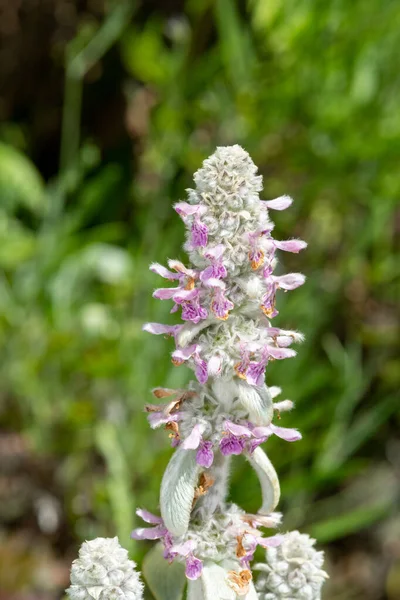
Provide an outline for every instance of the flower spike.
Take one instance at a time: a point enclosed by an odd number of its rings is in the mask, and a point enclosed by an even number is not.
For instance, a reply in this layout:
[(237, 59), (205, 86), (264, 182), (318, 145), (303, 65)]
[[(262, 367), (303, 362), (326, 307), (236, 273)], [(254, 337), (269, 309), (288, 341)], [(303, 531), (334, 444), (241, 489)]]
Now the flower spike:
[[(301, 333), (281, 328), (270, 322), (277, 316), (280, 294), (297, 289), (306, 281), (302, 273), (276, 273), (279, 256), (286, 252), (297, 254), (308, 245), (300, 239), (275, 240), (273, 236), (274, 225), (270, 218), (270, 211), (286, 210), (294, 200), (285, 194), (272, 200), (261, 200), (262, 179), (248, 153), (238, 145), (217, 148), (194, 175), (194, 188), (187, 190), (187, 199), (173, 205), (186, 229), (187, 264), (174, 260), (168, 260), (168, 268), (152, 262), (150, 270), (168, 281), (166, 286), (155, 290), (153, 298), (172, 302), (171, 312), (180, 318), (179, 323), (168, 325), (149, 323), (142, 329), (156, 335), (165, 334), (173, 338), (172, 361), (175, 366), (186, 365), (195, 374), (186, 391), (157, 387), (152, 393), (165, 404), (145, 405), (151, 428), (164, 426), (175, 450), (162, 479), (160, 497), (160, 518), (141, 508), (137, 513), (149, 526), (136, 529), (132, 534), (133, 539), (161, 540), (165, 560), (183, 562), (188, 585), (188, 600), (238, 599), (253, 600), (260, 598), (254, 585), (251, 564), (257, 546), (265, 548), (267, 565), (258, 567), (267, 573), (275, 568), (274, 557), (280, 556), (280, 564), (287, 561), (291, 579), (291, 597), (297, 598), (298, 582), (305, 581), (304, 598), (318, 600), (323, 574), (303, 538), (298, 540), (307, 548), (300, 551), (312, 564), (303, 574), (292, 559), (296, 540), (288, 534), (261, 532), (280, 526), (281, 515), (275, 512), (280, 496), (279, 478), (271, 461), (261, 446), (274, 436), (279, 444), (299, 442), (302, 434), (296, 429), (276, 424), (281, 414), (294, 408), (291, 400), (274, 401), (282, 390), (266, 383), (270, 361), (296, 357), (292, 344), (304, 341)], [(229, 468), (234, 456), (244, 454), (260, 480), (262, 502), (258, 514), (247, 514), (236, 505), (227, 503)], [(267, 575), (256, 584), (263, 597), (279, 600), (278, 574), (271, 584)]]

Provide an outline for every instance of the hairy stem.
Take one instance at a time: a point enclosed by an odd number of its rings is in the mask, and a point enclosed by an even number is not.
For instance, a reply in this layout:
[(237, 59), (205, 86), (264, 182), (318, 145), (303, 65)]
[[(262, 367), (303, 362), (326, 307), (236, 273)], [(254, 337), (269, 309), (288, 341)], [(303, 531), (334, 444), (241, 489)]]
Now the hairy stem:
[(207, 472), (208, 476), (213, 483), (204, 496), (200, 497), (193, 511), (192, 515), (202, 520), (206, 520), (217, 511), (221, 511), (224, 507), (228, 490), (228, 484), (230, 461), (231, 457), (222, 455), (220, 452), (216, 454), (213, 465)]

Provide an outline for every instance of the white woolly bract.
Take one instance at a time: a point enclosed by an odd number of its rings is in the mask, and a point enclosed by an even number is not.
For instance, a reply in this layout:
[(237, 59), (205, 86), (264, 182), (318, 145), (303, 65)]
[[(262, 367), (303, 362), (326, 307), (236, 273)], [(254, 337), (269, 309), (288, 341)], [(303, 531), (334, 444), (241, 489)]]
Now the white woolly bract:
[(143, 586), (139, 574), (135, 569), (136, 563), (128, 558), (128, 552), (120, 546), (117, 536), (113, 538), (98, 538), (83, 543), (79, 551), (79, 557), (72, 563), (70, 579), (72, 585), (65, 591), (71, 600), (141, 600), (143, 596)]
[(297, 531), (285, 533), (283, 542), (279, 547), (267, 549), (265, 563), (255, 565), (255, 569), (261, 571), (256, 584), (260, 600), (282, 600), (286, 599), (295, 600), (320, 600), (322, 586), (328, 575), (323, 569), (324, 553), (314, 548), (315, 540), (306, 534), (302, 534)]

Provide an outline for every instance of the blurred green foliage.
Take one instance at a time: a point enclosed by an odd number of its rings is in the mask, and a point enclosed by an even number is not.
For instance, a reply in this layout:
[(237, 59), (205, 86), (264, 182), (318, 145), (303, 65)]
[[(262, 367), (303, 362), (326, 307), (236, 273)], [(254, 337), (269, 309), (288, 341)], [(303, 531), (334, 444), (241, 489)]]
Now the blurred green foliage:
[[(137, 505), (157, 511), (158, 485), (170, 453), (165, 432), (151, 432), (141, 411), (153, 385), (181, 386), (191, 373), (170, 366), (170, 342), (141, 332), (143, 321), (173, 322), (167, 307), (150, 297), (157, 278), (148, 272), (148, 263), (180, 256), (184, 228), (170, 207), (191, 183), (192, 174), (217, 145), (239, 143), (248, 150), (264, 177), (265, 199), (287, 193), (296, 198), (291, 210), (275, 215), (277, 238), (302, 237), (310, 246), (301, 256), (284, 257), (283, 268), (305, 272), (308, 285), (279, 299), (278, 325), (302, 329), (307, 337), (295, 360), (268, 366), (267, 379), (297, 403), (294, 413), (281, 419), (284, 426), (299, 426), (305, 439), (282, 450), (281, 440), (268, 441), (270, 455), (282, 478), (285, 525), (310, 531), (324, 543), (342, 539), (394, 515), (396, 491), (387, 483), (358, 488), (364, 477), (373, 482), (375, 468), (390, 475), (394, 467), (386, 453), (399, 425), (400, 364), (396, 351), (398, 342), (399, 254), (395, 247), (398, 220), (400, 131), (398, 53), (400, 38), (400, 4), (394, 1), (250, 0), (246, 3), (227, 0), (186, 1), (184, 10), (169, 18), (157, 7), (144, 16), (136, 3), (111, 3), (102, 23), (83, 24), (66, 48), (60, 171), (46, 182), (30, 160), (26, 127), (9, 122), (1, 129), (0, 162), (0, 412), (4, 431), (17, 430), (28, 440), (32, 451), (52, 464), (49, 487), (60, 500), (68, 544), (99, 535), (115, 535), (140, 558), (145, 550), (129, 541)], [(125, 135), (129, 143), (108, 155), (93, 138), (81, 118), (81, 107), (92, 86), (86, 75), (95, 64), (106, 63), (110, 51), (118, 56), (122, 74), (119, 84), (126, 96)], [(239, 459), (232, 477), (232, 497), (250, 511), (258, 508), (259, 494), (253, 474)]]

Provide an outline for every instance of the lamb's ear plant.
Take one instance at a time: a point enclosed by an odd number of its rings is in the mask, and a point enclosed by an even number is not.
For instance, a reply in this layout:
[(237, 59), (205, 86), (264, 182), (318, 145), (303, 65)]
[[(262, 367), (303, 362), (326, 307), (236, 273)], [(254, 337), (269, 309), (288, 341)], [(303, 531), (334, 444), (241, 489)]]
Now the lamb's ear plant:
[[(281, 513), (275, 512), (280, 496), (279, 478), (262, 445), (274, 434), (284, 443), (300, 440), (302, 435), (296, 430), (275, 425), (273, 417), (294, 407), (290, 400), (275, 401), (281, 388), (265, 384), (265, 371), (269, 361), (295, 357), (291, 344), (304, 340), (301, 333), (276, 327), (270, 321), (279, 314), (275, 302), (281, 291), (294, 290), (306, 281), (301, 273), (276, 275), (277, 251), (297, 253), (307, 245), (298, 239), (280, 241), (273, 239), (270, 212), (287, 209), (293, 201), (287, 195), (268, 201), (259, 198), (263, 180), (247, 152), (237, 145), (217, 148), (194, 175), (195, 188), (188, 190), (188, 202), (178, 202), (174, 207), (187, 228), (185, 248), (189, 256), (189, 266), (173, 259), (168, 261), (168, 268), (153, 262), (150, 270), (176, 285), (156, 289), (154, 298), (173, 301), (172, 313), (181, 311), (182, 323), (175, 325), (148, 323), (143, 328), (150, 333), (168, 335), (173, 338), (172, 363), (177, 366), (185, 364), (194, 370), (196, 379), (185, 389), (176, 390), (159, 387), (152, 391), (158, 403), (146, 405), (150, 427), (165, 427), (175, 450), (163, 476), (160, 492), (160, 517), (140, 508), (137, 515), (150, 526), (134, 530), (132, 537), (139, 540), (161, 540), (144, 560), (144, 575), (156, 600), (182, 600), (185, 575), (187, 580), (187, 600), (276, 600), (280, 599), (319, 600), (326, 573), (322, 570), (323, 554), (313, 548), (314, 540), (297, 532), (275, 533), (281, 522)], [(262, 495), (261, 506), (256, 514), (248, 514), (238, 506), (227, 502), (229, 475), (232, 455), (244, 455), (259, 477)], [(255, 586), (250, 565), (258, 545), (266, 550), (265, 563), (256, 565), (260, 575)], [(132, 598), (122, 595), (97, 596), (81, 595), (78, 598)]]
[[(189, 265), (170, 259), (167, 267), (155, 262), (149, 269), (175, 285), (155, 290), (154, 298), (173, 301), (172, 313), (180, 311), (182, 323), (175, 325), (148, 323), (143, 329), (154, 334), (171, 335), (175, 344), (171, 359), (174, 365), (186, 365), (193, 369), (196, 378), (186, 389), (174, 390), (159, 387), (152, 391), (158, 403), (145, 406), (151, 428), (165, 427), (175, 450), (162, 479), (160, 495), (160, 517), (138, 509), (138, 515), (153, 527), (134, 530), (134, 539), (161, 539), (165, 563), (182, 562), (185, 566), (188, 600), (215, 600), (296, 598), (317, 600), (326, 574), (321, 569), (323, 553), (316, 553), (309, 538), (296, 532), (264, 534), (259, 529), (272, 530), (280, 525), (281, 515), (275, 511), (280, 497), (279, 477), (262, 446), (272, 434), (281, 438), (283, 443), (301, 440), (298, 430), (275, 425), (273, 417), (294, 407), (290, 400), (275, 401), (281, 390), (265, 384), (265, 371), (269, 361), (295, 357), (291, 344), (304, 340), (301, 333), (272, 326), (272, 319), (278, 315), (276, 300), (281, 290), (293, 290), (304, 283), (305, 277), (299, 273), (276, 275), (277, 251), (298, 253), (307, 243), (296, 239), (281, 241), (274, 239), (270, 212), (287, 209), (293, 201), (287, 195), (268, 201), (259, 199), (263, 181), (248, 153), (239, 145), (217, 148), (194, 175), (195, 188), (187, 190), (187, 202), (178, 202), (174, 207), (186, 226), (185, 249), (189, 257)], [(229, 472), (232, 455), (244, 455), (259, 477), (262, 494), (261, 506), (257, 514), (248, 514), (235, 504), (227, 503)], [(266, 549), (266, 563), (258, 566), (261, 573), (256, 592), (250, 565), (257, 545)], [(151, 560), (146, 563), (145, 576), (153, 579)], [(173, 600), (161, 591), (156, 600)]]

